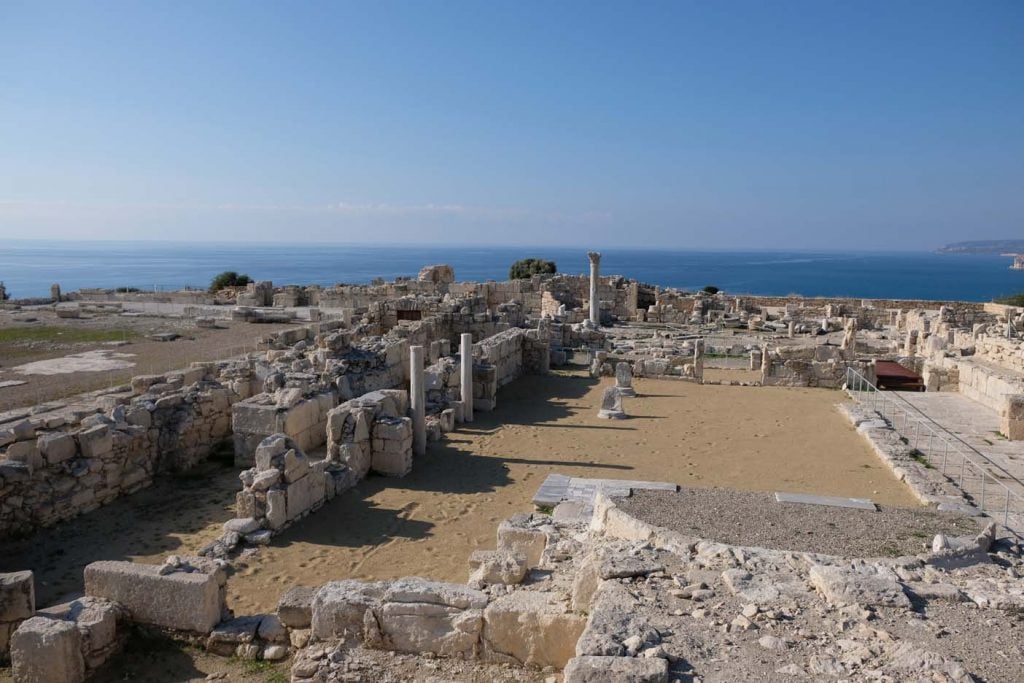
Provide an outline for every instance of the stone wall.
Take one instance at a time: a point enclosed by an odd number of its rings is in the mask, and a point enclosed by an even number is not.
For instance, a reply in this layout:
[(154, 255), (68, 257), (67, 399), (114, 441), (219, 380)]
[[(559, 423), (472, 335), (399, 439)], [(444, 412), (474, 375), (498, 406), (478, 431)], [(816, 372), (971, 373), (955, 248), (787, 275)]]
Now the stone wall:
[(766, 359), (762, 358), (762, 386), (769, 386), (840, 388), (846, 383), (847, 367), (852, 367), (873, 382), (874, 378), (873, 364), (869, 361), (846, 360), (842, 349), (837, 346), (820, 345), (813, 347), (780, 347), (769, 351)]
[(5, 422), (0, 422), (0, 536), (28, 532), (84, 513), (151, 484), (155, 476), (163, 472), (189, 470), (231, 436), (231, 406), (251, 393), (251, 366), (247, 360), (227, 363), (202, 363), (182, 372), (133, 377), (132, 384), (117, 391), (83, 397), (77, 403), (20, 417), (16, 412)]

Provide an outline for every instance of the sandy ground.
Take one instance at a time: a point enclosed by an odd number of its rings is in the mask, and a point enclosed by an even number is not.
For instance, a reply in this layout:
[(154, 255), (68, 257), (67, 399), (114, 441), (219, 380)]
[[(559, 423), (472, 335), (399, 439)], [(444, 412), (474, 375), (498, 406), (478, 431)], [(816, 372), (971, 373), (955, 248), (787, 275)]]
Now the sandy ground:
[[(254, 324), (222, 321), (218, 329), (197, 329), (192, 320), (114, 315), (77, 319), (60, 319), (49, 309), (24, 311), (0, 311), (0, 330), (31, 327), (56, 327), (72, 336), (107, 330), (122, 343), (115, 346), (105, 342), (67, 341), (67, 335), (56, 334), (44, 340), (0, 343), (0, 382), (27, 382), (16, 386), (0, 387), (0, 411), (58, 399), (127, 382), (134, 375), (151, 374), (188, 367), (189, 362), (221, 359), (253, 350), (257, 340), (269, 333), (292, 326), (285, 324)], [(65, 364), (69, 372), (60, 374), (25, 374), (13, 368), (31, 363), (56, 360), (67, 357)], [(154, 341), (145, 336), (159, 332), (174, 332), (182, 336), (171, 342)], [(121, 361), (120, 366), (110, 369), (95, 361), (99, 351), (110, 358)], [(92, 355), (92, 363), (83, 363), (82, 353), (88, 361)]]
[[(271, 545), (242, 560), (229, 582), (229, 604), (240, 614), (273, 610), (280, 592), (293, 585), (316, 585), (339, 578), (391, 578), (415, 574), (453, 582), (467, 579), (466, 561), (471, 550), (494, 547), (496, 524), (513, 513), (531, 509), (531, 498), (548, 473), (559, 472), (575, 476), (672, 481), (686, 486), (768, 491), (780, 490), (861, 497), (892, 506), (916, 506), (908, 490), (894, 479), (833, 406), (840, 393), (809, 389), (702, 386), (678, 381), (637, 379), (635, 385), (642, 396), (626, 401), (630, 420), (610, 422), (595, 418), (602, 391), (611, 380), (598, 381), (579, 375), (527, 376), (500, 391), (498, 411), (478, 414), (478, 419), (429, 449), (405, 479), (372, 477), (277, 537)], [(165, 482), (125, 500), (25, 540), (1, 545), (3, 570), (31, 568), (38, 572), (40, 605), (81, 585), (81, 566), (91, 560), (123, 558), (157, 563), (167, 554), (192, 552), (214, 537), (229, 514), (238, 483), (232, 471), (211, 463), (206, 471)]]

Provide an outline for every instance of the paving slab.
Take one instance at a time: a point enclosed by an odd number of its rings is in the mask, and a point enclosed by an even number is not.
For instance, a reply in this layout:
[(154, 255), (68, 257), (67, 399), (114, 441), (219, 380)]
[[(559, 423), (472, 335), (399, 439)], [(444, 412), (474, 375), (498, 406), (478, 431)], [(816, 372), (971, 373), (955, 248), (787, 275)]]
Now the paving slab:
[(576, 478), (558, 474), (551, 474), (544, 480), (533, 499), (534, 504), (541, 507), (553, 507), (563, 502), (576, 502), (587, 508), (591, 508), (597, 492), (601, 491), (611, 497), (622, 497), (629, 496), (632, 490), (647, 489), (677, 491), (679, 486), (673, 483), (631, 480)]
[(776, 501), (782, 503), (789, 503), (818, 505), (878, 511), (876, 505), (867, 499), (827, 496), (797, 493), (775, 492)]

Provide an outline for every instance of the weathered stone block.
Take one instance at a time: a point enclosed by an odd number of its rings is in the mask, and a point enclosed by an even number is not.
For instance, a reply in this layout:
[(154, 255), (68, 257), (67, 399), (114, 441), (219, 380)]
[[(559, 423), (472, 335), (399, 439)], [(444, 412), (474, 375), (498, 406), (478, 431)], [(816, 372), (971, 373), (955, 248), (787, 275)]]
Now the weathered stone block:
[(314, 507), (321, 504), (325, 499), (325, 479), (321, 476), (308, 475), (302, 478), (287, 487), (286, 517), (289, 521), (293, 520), (304, 514)]
[(227, 620), (216, 625), (207, 639), (206, 650), (222, 656), (229, 656), (235, 653), (240, 645), (252, 643), (255, 639), (262, 617), (258, 616), (244, 616)]
[(37, 448), (49, 465), (57, 464), (65, 461), (73, 457), (77, 451), (77, 447), (74, 439), (71, 435), (56, 433), (42, 434), (37, 441)]
[(104, 456), (111, 451), (113, 444), (113, 439), (108, 426), (104, 425), (98, 425), (96, 426), (79, 432), (77, 436), (79, 444), (83, 457), (90, 458), (99, 458)]
[(404, 652), (431, 652), (445, 656), (474, 656), (483, 622), (481, 609), (487, 604), (487, 595), (463, 585), (431, 581), (415, 577), (407, 577), (391, 583), (383, 597), (383, 606), (373, 608), (374, 621), (369, 624), (378, 626), (383, 648)]
[(586, 625), (586, 618), (577, 614), (568, 613), (566, 603), (555, 593), (519, 590), (496, 599), (484, 609), (484, 623), (483, 640), (486, 658), (493, 660), (538, 667), (551, 666), (561, 668), (574, 656), (576, 644)]
[(99, 561), (85, 567), (85, 593), (89, 596), (106, 598), (124, 606), (135, 621), (178, 630), (207, 633), (219, 622), (223, 605), (220, 584), (217, 574), (201, 572), (176, 572), (162, 575), (160, 566), (118, 561)]
[(27, 619), (33, 615), (35, 611), (34, 578), (33, 572), (29, 570), (0, 574), (0, 622), (12, 622)]
[(267, 507), (266, 516), (267, 523), (272, 530), (276, 530), (281, 528), (288, 522), (287, 509), (287, 496), (285, 490), (273, 489), (267, 491), (266, 496)]
[(546, 543), (546, 534), (538, 529), (525, 527), (518, 523), (516, 517), (500, 523), (497, 532), (497, 548), (525, 556), (528, 567), (534, 567), (539, 565)]
[(81, 648), (81, 635), (74, 622), (39, 616), (24, 621), (11, 638), (11, 655), (13, 679), (19, 683), (78, 683), (85, 680), (85, 668)]
[(94, 667), (103, 662), (106, 656), (110, 654), (117, 638), (117, 621), (120, 609), (113, 603), (105, 599), (89, 597), (82, 597), (71, 601), (40, 610), (39, 615), (72, 622), (76, 625), (82, 638), (81, 647), (87, 666)]
[(330, 582), (320, 587), (316, 592), (313, 599), (311, 624), (314, 637), (321, 640), (340, 639), (351, 644), (358, 644), (363, 642), (364, 620), (367, 610), (379, 605), (388, 585), (382, 582), (366, 582), (351, 580)]
[(475, 655), (483, 621), (480, 609), (462, 609), (445, 605), (422, 603), (389, 602), (373, 611), (382, 639), (382, 644), (386, 649), (410, 653), (430, 652), (443, 656), (462, 656), (471, 657)]
[(292, 587), (283, 594), (278, 602), (277, 615), (282, 623), (290, 628), (304, 629), (310, 626), (312, 619), (312, 608), (315, 589), (306, 587)]
[(518, 584), (522, 582), (527, 572), (526, 556), (503, 550), (489, 551), (483, 550), (473, 551), (469, 559), (470, 577), (469, 584), (490, 585), (500, 584), (511, 585)]

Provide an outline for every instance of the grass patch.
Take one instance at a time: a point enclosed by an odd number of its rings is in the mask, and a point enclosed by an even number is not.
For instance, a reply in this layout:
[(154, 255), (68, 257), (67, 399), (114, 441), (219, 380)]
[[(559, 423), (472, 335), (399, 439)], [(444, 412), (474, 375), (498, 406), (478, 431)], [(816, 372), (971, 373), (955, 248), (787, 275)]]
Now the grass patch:
[(246, 674), (255, 674), (272, 671), (275, 667), (275, 663), (265, 660), (239, 660), (235, 659), (239, 662), (242, 669)]
[(75, 343), (103, 342), (127, 340), (139, 336), (135, 331), (124, 329), (91, 329), (51, 326), (34, 326), (32, 327), (16, 327), (0, 329), (0, 344), (37, 341)]
[(919, 451), (915, 450), (910, 455), (911, 458), (921, 465), (927, 469), (933, 469), (933, 467), (928, 461), (923, 454)]

